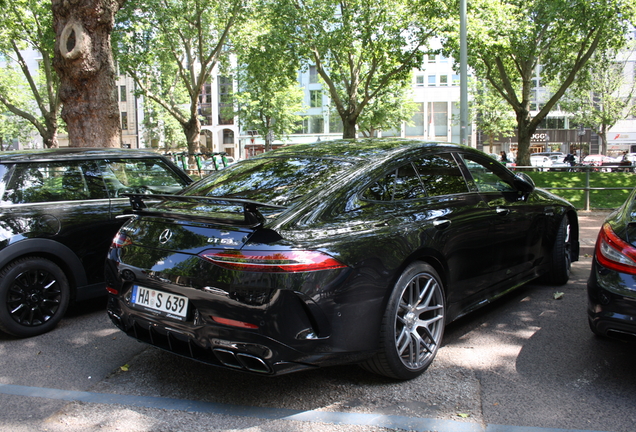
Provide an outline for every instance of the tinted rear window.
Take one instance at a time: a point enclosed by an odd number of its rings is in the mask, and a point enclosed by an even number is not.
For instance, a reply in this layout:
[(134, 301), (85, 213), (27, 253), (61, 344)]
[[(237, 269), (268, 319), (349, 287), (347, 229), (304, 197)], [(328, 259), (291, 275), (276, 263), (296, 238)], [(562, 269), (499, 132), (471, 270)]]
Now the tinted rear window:
[(318, 158), (263, 158), (243, 161), (217, 172), (194, 184), (183, 192), (187, 195), (225, 197), (248, 199), (278, 205), (287, 205), (316, 189), (323, 187), (327, 182), (331, 181), (352, 167), (351, 163), (339, 160)]

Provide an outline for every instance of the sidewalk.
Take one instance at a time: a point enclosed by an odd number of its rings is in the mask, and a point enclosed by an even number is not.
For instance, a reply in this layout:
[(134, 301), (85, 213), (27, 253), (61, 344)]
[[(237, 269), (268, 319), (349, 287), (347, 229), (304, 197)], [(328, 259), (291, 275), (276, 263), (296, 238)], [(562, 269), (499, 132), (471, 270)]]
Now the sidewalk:
[(609, 210), (592, 210), (590, 211), (578, 210), (579, 225), (580, 247), (580, 259), (587, 255), (591, 256), (593, 253), (596, 240), (599, 231), (604, 220), (612, 212)]

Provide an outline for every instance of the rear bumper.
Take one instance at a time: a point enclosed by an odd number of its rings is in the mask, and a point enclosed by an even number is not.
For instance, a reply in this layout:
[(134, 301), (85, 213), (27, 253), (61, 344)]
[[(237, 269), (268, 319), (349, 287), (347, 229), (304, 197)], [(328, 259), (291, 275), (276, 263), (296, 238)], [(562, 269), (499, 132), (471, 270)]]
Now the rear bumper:
[(611, 271), (602, 267), (594, 260), (590, 276), (587, 283), (588, 303), (588, 316), (591, 329), (598, 335), (623, 339), (636, 340), (636, 284), (634, 276)]

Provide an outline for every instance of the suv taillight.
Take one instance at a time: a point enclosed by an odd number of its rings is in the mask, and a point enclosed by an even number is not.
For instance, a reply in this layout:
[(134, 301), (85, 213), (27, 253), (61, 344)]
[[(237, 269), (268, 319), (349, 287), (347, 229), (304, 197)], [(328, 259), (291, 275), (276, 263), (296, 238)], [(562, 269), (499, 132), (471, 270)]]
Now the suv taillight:
[(598, 262), (603, 266), (609, 269), (624, 273), (632, 274), (636, 274), (636, 248), (630, 244), (624, 241), (617, 236), (608, 223), (605, 223), (600, 230), (596, 245), (595, 255)]

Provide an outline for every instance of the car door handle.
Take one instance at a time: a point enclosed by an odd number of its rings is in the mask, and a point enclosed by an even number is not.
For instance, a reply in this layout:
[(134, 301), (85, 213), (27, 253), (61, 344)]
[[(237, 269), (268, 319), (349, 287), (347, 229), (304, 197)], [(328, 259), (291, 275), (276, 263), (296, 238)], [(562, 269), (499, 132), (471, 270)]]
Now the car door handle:
[(437, 219), (433, 221), (433, 226), (438, 229), (445, 229), (449, 227), (451, 223), (451, 221), (447, 219)]
[(504, 216), (510, 213), (510, 210), (506, 208), (498, 207), (497, 206), (496, 211), (497, 215), (501, 215)]

